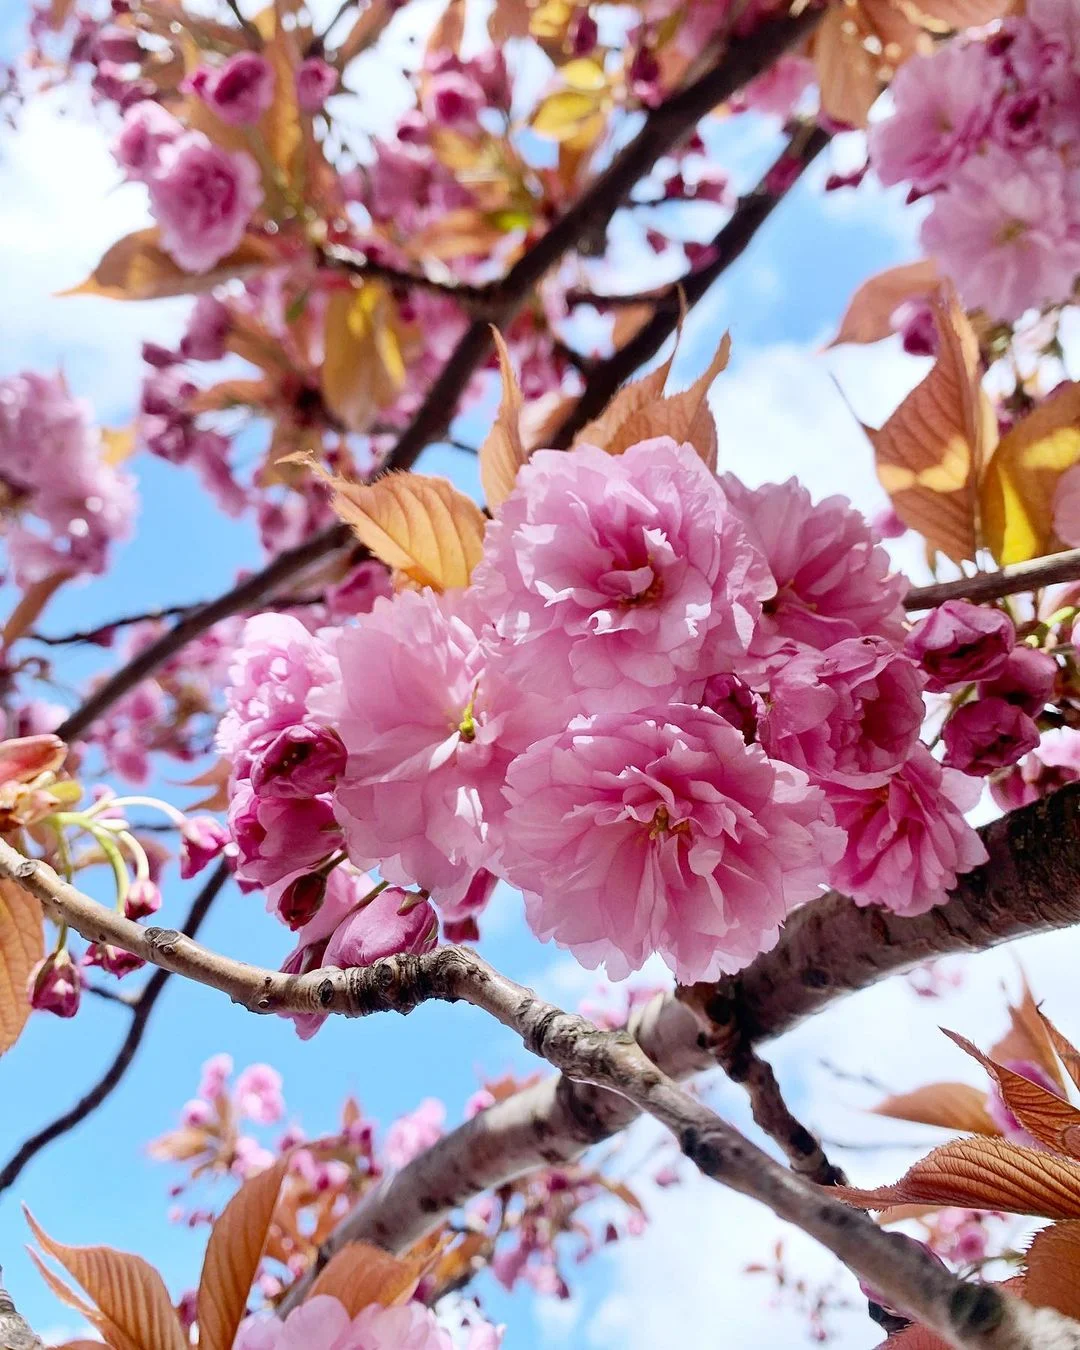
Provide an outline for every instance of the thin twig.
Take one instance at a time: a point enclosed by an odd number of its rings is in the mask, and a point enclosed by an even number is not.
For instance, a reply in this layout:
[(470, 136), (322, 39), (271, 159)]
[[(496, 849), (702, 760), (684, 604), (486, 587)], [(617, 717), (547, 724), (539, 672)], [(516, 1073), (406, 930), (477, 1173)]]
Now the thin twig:
[(224, 0), (228, 8), (232, 12), (244, 34), (249, 45), (253, 47), (258, 48), (262, 46), (262, 38), (257, 27), (243, 15), (239, 7), (238, 0)]
[(0, 841), (0, 873), (28, 888), (53, 917), (61, 917), (89, 940), (110, 940), (161, 965), (227, 992), (254, 1011), (341, 1012), (358, 1017), (380, 1011), (408, 1012), (429, 999), (471, 1003), (520, 1036), (525, 1047), (554, 1065), (568, 1079), (622, 1097), (637, 1110), (652, 1115), (674, 1133), (684, 1153), (706, 1175), (761, 1202), (821, 1242), (875, 1289), (962, 1350), (1046, 1350), (1046, 1346), (1080, 1347), (1080, 1323), (1034, 1311), (990, 1288), (965, 1284), (919, 1247), (885, 1232), (866, 1215), (852, 1209), (778, 1164), (660, 1070), (626, 1031), (602, 1031), (577, 1014), (566, 1013), (500, 973), (469, 949), (446, 947), (421, 956), (393, 956), (368, 967), (291, 977), (219, 956), (177, 932), (141, 927), (72, 888), (43, 862), (27, 859)]
[(126, 1008), (130, 1012), (136, 1012), (142, 995), (142, 991), (130, 993), (120, 990), (116, 990), (106, 985), (87, 982), (83, 983), (83, 993), (88, 994), (103, 1001), (113, 1003)]
[(362, 252), (340, 245), (327, 244), (319, 251), (321, 260), (352, 275), (383, 280), (399, 290), (420, 289), (453, 300), (471, 313), (483, 316), (494, 315), (500, 307), (501, 284), (477, 285), (453, 281), (440, 281), (423, 273), (401, 269), (368, 257)]
[[(821, 11), (807, 8), (797, 15), (784, 14), (762, 24), (749, 36), (732, 40), (721, 57), (706, 73), (650, 112), (637, 135), (622, 149), (582, 195), (516, 263), (497, 286), (499, 303), (493, 317), (506, 325), (545, 274), (573, 247), (604, 230), (635, 184), (661, 156), (683, 141), (700, 119), (766, 69), (789, 48), (806, 38), (821, 19)], [(190, 615), (114, 673), (56, 731), (67, 741), (79, 738), (97, 718), (180, 649), (223, 618), (251, 606), (320, 559), (344, 546), (352, 536), (345, 525), (334, 525), (274, 559), (269, 565)], [(445, 432), (455, 414), (462, 390), (489, 354), (491, 339), (488, 321), (474, 320), (466, 330), (414, 417), (380, 467), (380, 471), (411, 468), (422, 451)], [(618, 375), (610, 393), (625, 376)]]
[(997, 599), (1012, 594), (1035, 590), (1042, 587), (1080, 580), (1080, 549), (1073, 550), (1004, 567), (997, 571), (979, 573), (974, 576), (912, 589), (905, 596), (905, 608), (910, 611), (926, 610), (953, 599), (965, 599), (975, 602)]
[[(50, 1143), (73, 1129), (106, 1100), (120, 1083), (131, 1065), (146, 1033), (153, 1010), (170, 976), (169, 970), (158, 968), (153, 973), (131, 1009), (132, 1017), (125, 1036), (114, 1058), (97, 1083), (69, 1109), (24, 1141), (0, 1172), (0, 1193), (11, 1187), (27, 1164)], [(231, 874), (228, 864), (221, 862), (195, 897), (184, 923), (183, 932), (191, 940), (196, 936), (212, 904)]]

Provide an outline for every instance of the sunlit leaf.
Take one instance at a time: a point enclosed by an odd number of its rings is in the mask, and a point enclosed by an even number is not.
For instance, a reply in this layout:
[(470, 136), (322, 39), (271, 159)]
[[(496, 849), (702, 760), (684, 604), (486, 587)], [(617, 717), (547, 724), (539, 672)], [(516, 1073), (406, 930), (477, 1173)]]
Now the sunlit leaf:
[(884, 270), (868, 279), (855, 291), (842, 318), (839, 330), (829, 346), (875, 343), (891, 335), (894, 331), (890, 321), (897, 308), (905, 301), (924, 298), (933, 292), (940, 280), (936, 263), (928, 258)]
[(1060, 542), (1054, 537), (1052, 515), (1054, 491), (1062, 474), (1080, 460), (1080, 382), (1063, 385), (1004, 435), (985, 469), (981, 494), (985, 541), (1000, 565), (1024, 561), (1061, 548)]
[(945, 1082), (927, 1085), (908, 1093), (889, 1096), (873, 1108), (873, 1113), (886, 1117), (965, 1132), (992, 1135), (1000, 1134), (986, 1110), (986, 1094), (966, 1083)]
[(157, 228), (149, 228), (127, 235), (109, 248), (89, 277), (79, 285), (59, 294), (66, 296), (92, 295), (121, 300), (145, 300), (205, 292), (227, 280), (252, 275), (272, 264), (275, 256), (269, 247), (251, 236), (245, 236), (238, 247), (207, 272), (194, 274), (184, 271), (161, 248)]
[(331, 293), (326, 307), (325, 328), (325, 354), (322, 372), (323, 396), (327, 406), (350, 430), (363, 430), (368, 426), (375, 412), (395, 399), (404, 383), (405, 369), (392, 322), (393, 302), (385, 288), (377, 283), (367, 283), (360, 286), (337, 289)]
[(4, 879), (0, 881), (0, 1055), (8, 1050), (18, 1039), (31, 1012), (28, 988), (29, 977), (34, 967), (44, 956), (43, 916), (40, 904), (36, 898), (15, 882)]
[(502, 394), (494, 424), (479, 449), (479, 474), (489, 510), (495, 511), (513, 490), (519, 469), (527, 462), (528, 455), (522, 443), (521, 426), (522, 395), (504, 339), (497, 329), (492, 329), (499, 360)]
[(484, 518), (478, 506), (444, 479), (403, 472), (386, 474), (371, 484), (360, 484), (326, 474), (334, 493), (332, 507), (367, 547), (386, 564), (406, 574), (414, 582), (440, 591), (465, 587), (482, 554)]
[(38, 1242), (87, 1292), (102, 1317), (90, 1316), (115, 1350), (187, 1350), (187, 1341), (160, 1274), (141, 1257), (106, 1247), (70, 1247), (50, 1239), (26, 1210), (27, 1220)]
[(625, 385), (615, 394), (599, 417), (586, 424), (575, 437), (574, 443), (595, 445), (603, 449), (617, 443), (621, 427), (635, 414), (645, 408), (652, 402), (661, 398), (674, 352), (660, 366), (638, 379)]
[(1063, 1222), (1044, 1229), (1035, 1235), (1027, 1255), (1023, 1292), (1025, 1301), (1037, 1307), (1051, 1307), (1073, 1319), (1080, 1319), (1080, 1222)]
[(197, 1316), (200, 1350), (231, 1350), (237, 1329), (245, 1313), (249, 1295), (263, 1252), (288, 1160), (284, 1158), (247, 1181), (233, 1197), (213, 1226), (206, 1251), (197, 1296)]
[(972, 27), (979, 27), (1005, 15), (1016, 8), (1012, 0), (914, 0), (913, 9), (921, 20), (929, 20), (932, 27), (939, 31), (960, 30)]
[(1053, 1043), (1025, 976), (1022, 983), (1021, 997), (1018, 1004), (1009, 1006), (1010, 1024), (1008, 1032), (990, 1048), (989, 1055), (995, 1062), (1024, 1061), (1033, 1062), (1043, 1069), (1064, 1093), (1065, 1085)]
[(373, 1302), (386, 1306), (407, 1302), (415, 1290), (427, 1261), (398, 1258), (367, 1243), (351, 1243), (335, 1254), (316, 1280), (309, 1293), (309, 1298), (322, 1294), (330, 1295), (342, 1302), (352, 1317)]
[(929, 374), (904, 400), (879, 431), (866, 429), (875, 451), (878, 476), (901, 519), (924, 536), (930, 546), (957, 562), (974, 558), (977, 550), (977, 477), (996, 439), (996, 420), (980, 384), (978, 341), (951, 287), (943, 301), (931, 300), (939, 333), (939, 354)]
[(1080, 1219), (1080, 1164), (998, 1138), (980, 1137), (950, 1141), (914, 1164), (899, 1182), (874, 1189), (832, 1187), (829, 1192), (852, 1204), (877, 1211), (908, 1203), (987, 1209), (1054, 1219)]
[(857, 128), (866, 126), (868, 112), (880, 90), (877, 59), (866, 49), (863, 34), (852, 14), (853, 7), (839, 4), (830, 6), (815, 35), (812, 47), (823, 110), (835, 121)]
[(531, 125), (535, 133), (561, 141), (576, 138), (597, 114), (607, 95), (602, 91), (585, 91), (578, 89), (565, 89), (554, 92), (543, 99), (533, 114)]

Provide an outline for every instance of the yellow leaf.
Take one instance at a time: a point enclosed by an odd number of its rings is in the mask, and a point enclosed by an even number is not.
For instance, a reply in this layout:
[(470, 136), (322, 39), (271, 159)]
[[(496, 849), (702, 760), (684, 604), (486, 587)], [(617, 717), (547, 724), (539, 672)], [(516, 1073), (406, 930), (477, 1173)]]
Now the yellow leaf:
[(404, 383), (405, 369), (393, 327), (394, 305), (386, 289), (378, 282), (332, 291), (326, 308), (325, 327), (325, 351), (322, 375), (323, 396), (328, 407), (351, 431), (365, 430), (376, 411), (393, 401)]
[(572, 60), (560, 67), (559, 74), (564, 84), (569, 88), (581, 92), (596, 93), (605, 89), (607, 81), (602, 64), (594, 59), (580, 58)]
[(1067, 383), (1003, 436), (985, 471), (981, 494), (986, 543), (1000, 565), (1025, 561), (1059, 549), (1052, 522), (1054, 492), (1062, 474), (1080, 460), (1080, 383)]
[(445, 479), (396, 471), (385, 475), (369, 485), (325, 475), (334, 491), (332, 506), (361, 541), (382, 561), (406, 574), (415, 583), (441, 591), (465, 587), (482, 555), (484, 517), (478, 506)]
[(1044, 1229), (1035, 1235), (1028, 1252), (1023, 1287), (1023, 1300), (1037, 1307), (1050, 1307), (1074, 1319), (1080, 1319), (1080, 1222), (1063, 1222)]
[(136, 445), (136, 437), (134, 424), (121, 428), (102, 428), (101, 433), (103, 448), (102, 462), (115, 466), (125, 461), (134, 453)]
[(231, 1350), (237, 1329), (245, 1313), (249, 1295), (263, 1252), (288, 1160), (283, 1158), (244, 1184), (231, 1200), (213, 1226), (205, 1256), (197, 1296), (197, 1316), (200, 1350)]
[(899, 517), (925, 537), (930, 546), (957, 562), (974, 559), (978, 546), (977, 477), (996, 436), (996, 421), (980, 384), (978, 342), (950, 286), (942, 300), (932, 300), (939, 336), (939, 354), (932, 369), (878, 431), (866, 430), (874, 447), (878, 476)]
[(707, 394), (716, 376), (726, 368), (730, 352), (730, 335), (725, 334), (708, 368), (686, 391), (648, 402), (625, 420), (604, 448), (611, 454), (619, 454), (632, 445), (649, 438), (666, 435), (681, 443), (690, 443), (708, 467), (715, 472), (718, 452), (716, 424), (707, 401)]
[(271, 265), (275, 256), (267, 246), (250, 236), (243, 239), (237, 249), (218, 262), (210, 271), (196, 275), (185, 272), (161, 248), (157, 228), (149, 228), (126, 236), (108, 249), (90, 276), (78, 286), (59, 293), (64, 296), (92, 295), (121, 300), (144, 300), (204, 292), (229, 279), (248, 276)]
[(890, 318), (903, 301), (926, 297), (935, 290), (939, 282), (938, 267), (933, 260), (925, 259), (884, 270), (868, 279), (855, 291), (842, 319), (838, 333), (829, 345), (834, 346), (850, 343), (864, 344), (877, 342), (893, 334)]
[(597, 93), (568, 89), (553, 93), (542, 100), (533, 115), (531, 126), (538, 135), (549, 136), (558, 141), (569, 140), (579, 134), (583, 125), (596, 115), (603, 95)]
[(406, 1258), (401, 1259), (369, 1244), (360, 1242), (349, 1244), (334, 1255), (316, 1280), (308, 1294), (308, 1299), (323, 1294), (338, 1298), (352, 1318), (373, 1302), (387, 1307), (406, 1302), (415, 1291), (426, 1261)]
[(921, 21), (930, 20), (928, 26), (937, 31), (949, 31), (981, 26), (1002, 17), (1014, 8), (1012, 0), (914, 0), (913, 8)]
[(44, 956), (43, 915), (37, 899), (13, 881), (0, 880), (0, 1055), (9, 1049), (18, 1039), (30, 1014), (28, 980), (34, 967)]
[(495, 422), (479, 450), (479, 473), (487, 504), (492, 511), (496, 510), (513, 490), (518, 471), (529, 459), (522, 442), (521, 429), (522, 396), (504, 339), (497, 329), (492, 329), (501, 371), (502, 394)]
[(1056, 1219), (1080, 1219), (1080, 1164), (998, 1138), (978, 1137), (952, 1141), (915, 1163), (899, 1182), (871, 1190), (846, 1187), (829, 1188), (831, 1193), (851, 1204), (876, 1211), (907, 1203), (986, 1209)]
[(28, 1222), (38, 1242), (89, 1294), (100, 1314), (91, 1317), (114, 1350), (186, 1350), (187, 1341), (160, 1274), (141, 1257), (106, 1247), (70, 1247), (50, 1239), (26, 1210)]
[(890, 1096), (873, 1108), (874, 1113), (886, 1117), (960, 1131), (994, 1136), (1000, 1134), (986, 1110), (986, 1094), (969, 1084), (947, 1082), (928, 1085), (909, 1093)]

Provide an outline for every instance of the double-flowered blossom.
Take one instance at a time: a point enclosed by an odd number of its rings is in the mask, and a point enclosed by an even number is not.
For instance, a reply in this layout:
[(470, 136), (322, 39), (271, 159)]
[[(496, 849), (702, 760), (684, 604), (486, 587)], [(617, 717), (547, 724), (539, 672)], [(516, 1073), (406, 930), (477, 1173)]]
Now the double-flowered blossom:
[[(431, 1310), (417, 1301), (392, 1307), (370, 1304), (353, 1318), (336, 1298), (328, 1295), (314, 1295), (280, 1321), (271, 1312), (250, 1317), (240, 1325), (232, 1350), (453, 1350), (453, 1340)], [(485, 1327), (485, 1333), (494, 1333), (485, 1340), (476, 1340), (476, 1346), (497, 1347), (501, 1338), (494, 1328)], [(481, 1329), (478, 1324), (471, 1333), (474, 1338)]]

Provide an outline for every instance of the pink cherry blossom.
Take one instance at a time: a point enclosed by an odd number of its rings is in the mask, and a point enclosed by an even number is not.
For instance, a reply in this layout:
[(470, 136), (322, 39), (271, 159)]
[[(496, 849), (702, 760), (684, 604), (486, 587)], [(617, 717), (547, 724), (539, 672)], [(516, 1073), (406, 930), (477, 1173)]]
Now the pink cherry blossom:
[(990, 317), (1011, 323), (1030, 308), (1066, 302), (1080, 267), (1080, 232), (1073, 223), (1077, 213), (1070, 200), (1077, 189), (1059, 155), (1046, 148), (1030, 149), (1017, 158), (994, 146), (984, 154), (971, 159), (951, 177), (947, 189), (936, 197), (934, 208), (922, 226), (921, 239), (927, 251), (939, 258), (944, 269), (953, 277), (966, 307), (985, 309)]
[(79, 969), (72, 960), (66, 948), (62, 947), (36, 964), (30, 974), (27, 987), (30, 1004), (36, 1010), (48, 1011), (62, 1018), (72, 1018), (79, 1009), (83, 980)]
[(236, 126), (250, 126), (255, 124), (273, 103), (275, 79), (274, 69), (266, 59), (255, 52), (243, 51), (231, 56), (220, 68), (200, 67), (188, 82), (191, 89), (223, 121)]
[(886, 184), (909, 182), (924, 192), (942, 186), (977, 148), (988, 130), (989, 114), (1001, 75), (982, 43), (949, 42), (930, 56), (912, 56), (901, 65), (889, 87), (896, 111), (873, 128), (870, 135), (871, 160), (880, 180)]
[(238, 853), (236, 873), (238, 880), (249, 887), (266, 887), (299, 870), (311, 870), (341, 845), (341, 836), (328, 795), (306, 800), (258, 797), (247, 779), (235, 784), (230, 800), (228, 822)]
[(869, 637), (842, 641), (820, 653), (809, 650), (796, 655), (782, 665), (770, 681), (766, 713), (760, 725), (760, 740), (767, 754), (803, 770), (815, 781), (827, 780), (857, 787), (882, 786), (912, 751), (923, 720), (922, 679), (914, 664), (881, 638)]
[(260, 752), (250, 768), (252, 789), (260, 796), (305, 799), (331, 790), (345, 768), (347, 752), (336, 732), (324, 726), (302, 723), (282, 729)]
[(734, 103), (738, 110), (750, 110), (787, 120), (800, 97), (814, 83), (815, 75), (813, 63), (805, 57), (785, 53), (763, 73), (748, 83)]
[(203, 815), (188, 818), (185, 822), (181, 833), (180, 874), (182, 879), (189, 879), (199, 873), (212, 861), (219, 856), (229, 840), (229, 832), (212, 817)]
[(860, 905), (879, 904), (906, 916), (923, 913), (946, 899), (958, 876), (988, 860), (982, 841), (961, 814), (975, 804), (964, 776), (940, 766), (923, 746), (918, 745), (906, 763), (884, 786), (873, 789), (830, 787), (827, 794), (838, 824), (847, 834), (847, 847), (842, 858), (831, 867), (829, 881)]
[(319, 57), (308, 57), (300, 63), (296, 73), (296, 86), (297, 100), (301, 110), (309, 114), (321, 111), (327, 99), (337, 88), (339, 77), (337, 70)]
[(216, 361), (225, 355), (225, 342), (231, 323), (228, 308), (211, 294), (198, 296), (189, 317), (186, 330), (180, 342), (180, 354), (188, 361)]
[(979, 685), (980, 697), (1000, 698), (1019, 707), (1031, 717), (1037, 716), (1053, 698), (1058, 674), (1058, 665), (1049, 653), (1037, 650), (1025, 645), (1019, 645), (1012, 650), (997, 675)]
[(355, 628), (343, 630), (336, 645), (342, 676), (326, 705), (327, 718), (338, 728), (350, 757), (334, 796), (352, 862), (378, 871), (395, 885), (421, 885), (438, 904), (455, 905), (464, 898), (478, 868), (488, 866), (492, 849), (491, 824), (506, 810), (501, 788), (507, 763), (535, 736), (531, 701), (486, 668), (484, 650), (458, 599), (405, 591), (392, 600), (380, 599)]
[(1018, 706), (1003, 699), (990, 697), (966, 703), (954, 711), (944, 728), (945, 764), (973, 776), (986, 776), (995, 770), (1014, 763), (1038, 746), (1040, 735), (1039, 730), (1032, 718)]
[(232, 1057), (225, 1052), (213, 1056), (203, 1064), (200, 1080), (197, 1089), (197, 1096), (208, 1102), (213, 1102), (226, 1091), (228, 1080), (233, 1073), (234, 1065)]
[(623, 978), (657, 951), (682, 982), (693, 982), (742, 968), (755, 955), (773, 945), (789, 909), (818, 892), (824, 860), (836, 859), (841, 845), (820, 793), (799, 770), (771, 761), (717, 713), (685, 704), (660, 709), (573, 719), (566, 731), (535, 744), (509, 767), (504, 867), (509, 880), (525, 892), (529, 924), (542, 940), (553, 938), (590, 969), (604, 962), (609, 978)]
[(149, 181), (151, 211), (160, 226), (162, 247), (186, 272), (205, 273), (239, 245), (253, 214), (263, 200), (259, 168), (246, 152), (228, 153), (200, 132), (187, 132), (162, 148), (158, 170)]
[(112, 146), (113, 156), (130, 180), (148, 182), (157, 170), (162, 150), (184, 133), (183, 124), (156, 101), (144, 100), (129, 107), (125, 113), (120, 131)]
[(773, 589), (766, 568), (720, 488), (693, 448), (665, 437), (636, 444), (617, 457), (587, 445), (568, 453), (542, 451), (535, 453), (487, 533), (484, 558), (473, 580), (478, 602), (502, 640), (493, 658), (515, 682), (547, 695), (571, 681), (577, 703), (588, 711), (637, 708), (682, 693), (697, 678), (742, 668), (763, 600)]
[(242, 1071), (237, 1078), (234, 1091), (234, 1100), (237, 1112), (240, 1116), (262, 1124), (275, 1124), (284, 1117), (285, 1104), (282, 1092), (282, 1077), (278, 1071), (266, 1064), (253, 1064)]
[(766, 598), (753, 650), (769, 655), (794, 642), (822, 649), (846, 638), (876, 635), (897, 643), (904, 635), (902, 601), (908, 585), (903, 577), (890, 574), (890, 559), (863, 517), (843, 496), (833, 496), (813, 505), (809, 492), (794, 479), (750, 489), (728, 473), (720, 481), (734, 509), (742, 516), (753, 543), (761, 550), (775, 580), (775, 590)]
[(375, 961), (400, 953), (417, 955), (433, 949), (438, 939), (438, 919), (431, 905), (418, 894), (405, 892), (396, 887), (388, 887), (368, 903), (351, 914), (337, 927), (327, 943), (323, 964), (344, 969), (371, 964)]
[(435, 1144), (442, 1137), (446, 1116), (446, 1106), (436, 1098), (425, 1098), (414, 1111), (398, 1119), (388, 1129), (383, 1151), (384, 1158), (391, 1167), (400, 1168)]
[(904, 653), (918, 663), (927, 677), (927, 686), (931, 691), (940, 692), (976, 681), (991, 679), (1003, 671), (1016, 640), (1015, 627), (1005, 611), (952, 599), (942, 604), (916, 625), (905, 641)]

